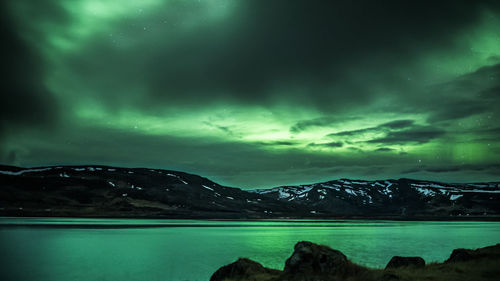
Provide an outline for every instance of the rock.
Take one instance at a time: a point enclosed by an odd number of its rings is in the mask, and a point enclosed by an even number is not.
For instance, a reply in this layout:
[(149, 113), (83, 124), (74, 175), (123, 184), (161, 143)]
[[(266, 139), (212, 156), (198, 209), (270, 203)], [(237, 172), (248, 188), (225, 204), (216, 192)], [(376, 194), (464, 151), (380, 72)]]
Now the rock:
[(303, 241), (297, 243), (294, 248), (294, 252), (290, 258), (286, 260), (285, 264), (284, 273), (292, 275), (304, 275), (308, 276), (317, 275), (337, 275), (346, 273), (350, 264), (346, 256), (338, 250), (334, 250), (326, 246), (314, 244), (314, 243)]
[(259, 274), (263, 274), (274, 275), (280, 271), (264, 268), (261, 264), (246, 258), (240, 258), (235, 262), (220, 268), (211, 276), (210, 281), (222, 281), (227, 279), (236, 280), (244, 279), (245, 280), (251, 280), (250, 278)]
[(471, 260), (485, 258), (500, 258), (500, 244), (495, 245), (474, 250), (468, 249), (464, 249), (462, 248), (453, 250), (448, 260), (445, 261), (445, 263), (470, 261)]
[(420, 268), (425, 266), (425, 261), (423, 258), (419, 257), (407, 257), (395, 256), (393, 257), (392, 257), (388, 264), (387, 263), (386, 269), (391, 268), (396, 268), (406, 266), (411, 266)]
[(450, 262), (454, 262), (467, 261), (471, 260), (475, 258), (475, 254), (473, 250), (468, 249), (464, 249), (460, 248), (461, 249), (454, 249), (450, 256), (448, 260), (444, 261), (448, 263)]
[(337, 250), (332, 249), (326, 246), (314, 244), (314, 243), (303, 241), (295, 245), (293, 254), (285, 261), (285, 267), (283, 271), (265, 268), (261, 264), (245, 258), (240, 258), (235, 262), (225, 266), (216, 271), (212, 276), (210, 281), (236, 280), (255, 281), (311, 281), (344, 279), (355, 275), (365, 271), (365, 269), (350, 262), (344, 254)]

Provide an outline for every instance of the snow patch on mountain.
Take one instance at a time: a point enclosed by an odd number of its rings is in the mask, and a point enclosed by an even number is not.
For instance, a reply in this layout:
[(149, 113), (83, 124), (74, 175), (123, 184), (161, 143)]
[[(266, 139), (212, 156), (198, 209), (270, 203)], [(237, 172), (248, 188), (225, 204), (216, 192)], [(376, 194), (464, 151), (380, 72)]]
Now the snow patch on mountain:
[(421, 187), (415, 187), (415, 188), (417, 191), (425, 196), (435, 196), (436, 194), (436, 192), (434, 190)]
[(340, 191), (341, 185), (337, 184), (320, 184), (321, 187), (334, 190), (339, 191)]
[(279, 198), (282, 199), (286, 199), (292, 196), (292, 194), (286, 191), (282, 188), (280, 188), (279, 191)]
[(27, 169), (15, 172), (9, 171), (0, 171), (0, 174), (11, 175), (21, 175), (25, 173), (41, 172), (50, 170), (53, 169), (49, 167), (49, 168), (31, 169)]
[(167, 176), (175, 177), (176, 178), (184, 184), (187, 185), (188, 183), (182, 179), (181, 178), (180, 176), (174, 174), (168, 173), (167, 172)]
[(203, 186), (206, 190), (207, 189), (211, 191), (214, 191), (214, 189), (209, 187), (205, 185), (202, 185), (202, 188)]

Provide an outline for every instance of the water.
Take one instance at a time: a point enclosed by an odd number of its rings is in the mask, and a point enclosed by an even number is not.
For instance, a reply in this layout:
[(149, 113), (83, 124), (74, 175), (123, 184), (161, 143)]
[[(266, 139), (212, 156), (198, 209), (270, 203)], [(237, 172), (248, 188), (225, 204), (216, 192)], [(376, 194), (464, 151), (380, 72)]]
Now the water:
[(239, 257), (249, 257), (269, 267), (281, 269), (297, 241), (306, 240), (330, 246), (343, 252), (355, 262), (374, 267), (383, 267), (393, 255), (421, 256), (428, 262), (445, 260), (454, 248), (475, 248), (500, 243), (500, 222), (418, 222), (364, 221), (324, 222), (290, 221), (277, 222), (269, 221), (248, 222), (220, 221), (170, 220), (31, 218), (0, 218), (0, 280), (5, 281), (63, 281), (104, 280), (111, 281), (208, 280), (211, 274), (221, 266), (233, 262)]

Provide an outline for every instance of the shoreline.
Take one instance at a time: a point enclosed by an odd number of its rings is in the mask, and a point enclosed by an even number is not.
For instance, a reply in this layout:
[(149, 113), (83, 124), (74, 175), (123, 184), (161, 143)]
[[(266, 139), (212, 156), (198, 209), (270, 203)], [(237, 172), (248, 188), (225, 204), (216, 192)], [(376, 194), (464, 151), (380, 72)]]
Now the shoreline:
[(65, 215), (47, 216), (46, 214), (40, 215), (35, 214), (23, 215), (0, 214), (0, 218), (70, 218), (93, 219), (135, 219), (142, 220), (153, 219), (176, 220), (195, 220), (218, 221), (256, 221), (291, 222), (295, 221), (300, 222), (331, 222), (354, 221), (437, 221), (500, 221), (500, 216), (465, 216), (443, 217), (438, 216), (434, 217), (428, 216), (405, 217), (383, 216), (372, 216), (368, 217), (354, 216), (328, 217), (316, 217), (312, 216), (308, 217), (267, 217), (257, 218), (235, 217), (220, 217), (198, 216), (153, 216), (149, 215), (143, 216), (121, 216), (105, 215), (101, 216), (93, 215)]

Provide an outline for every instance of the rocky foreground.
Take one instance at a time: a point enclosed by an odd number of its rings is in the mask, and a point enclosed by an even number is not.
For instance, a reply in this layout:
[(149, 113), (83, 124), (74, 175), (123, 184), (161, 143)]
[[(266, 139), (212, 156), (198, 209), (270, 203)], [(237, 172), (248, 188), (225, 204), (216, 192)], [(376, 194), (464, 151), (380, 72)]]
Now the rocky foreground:
[(286, 260), (284, 271), (266, 268), (254, 261), (244, 258), (240, 258), (236, 262), (222, 267), (213, 274), (210, 281), (335, 281), (345, 280), (354, 281), (362, 281), (378, 280), (383, 281), (412, 280), (453, 280), (457, 281), (464, 280), (500, 280), (500, 244), (475, 250), (463, 249), (455, 249), (447, 260), (442, 263), (433, 263), (426, 265), (424, 260), (419, 257), (403, 257), (395, 256), (390, 260), (385, 269), (370, 269), (351, 262), (343, 253), (323, 245), (303, 241), (296, 244), (292, 256)]

